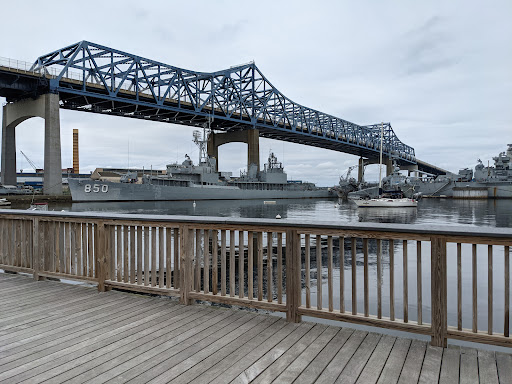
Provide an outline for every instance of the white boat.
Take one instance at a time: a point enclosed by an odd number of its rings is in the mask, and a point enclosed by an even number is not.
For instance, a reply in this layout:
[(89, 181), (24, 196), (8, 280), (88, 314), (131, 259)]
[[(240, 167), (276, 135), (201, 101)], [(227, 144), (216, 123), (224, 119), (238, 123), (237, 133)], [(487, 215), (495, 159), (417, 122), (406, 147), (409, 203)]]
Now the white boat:
[(412, 199), (406, 198), (391, 198), (381, 197), (379, 198), (371, 199), (367, 199), (351, 200), (360, 208), (369, 208), (373, 207), (378, 208), (396, 208), (413, 207), (417, 207), (417, 201)]
[(358, 208), (392, 208), (417, 207), (417, 200), (404, 197), (402, 191), (392, 191), (382, 194), (382, 160), (383, 138), (383, 124), (381, 127), (381, 137), (379, 171), (379, 198), (351, 200), (356, 204)]
[(0, 207), (3, 208), (7, 208), (11, 206), (11, 202), (4, 198), (0, 198)]

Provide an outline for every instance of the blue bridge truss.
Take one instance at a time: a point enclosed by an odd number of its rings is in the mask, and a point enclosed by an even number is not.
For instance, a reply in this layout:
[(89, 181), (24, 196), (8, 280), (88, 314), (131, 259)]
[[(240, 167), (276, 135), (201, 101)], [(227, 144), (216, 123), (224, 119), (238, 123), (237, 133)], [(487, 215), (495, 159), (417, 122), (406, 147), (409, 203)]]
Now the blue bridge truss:
[[(379, 156), (381, 124), (362, 126), (301, 105), (286, 97), (269, 82), (253, 62), (210, 73), (198, 72), (179, 68), (86, 41), (83, 41), (39, 57), (30, 70), (45, 74), (49, 81), (49, 91), (59, 93), (62, 108), (201, 127), (210, 121), (212, 129), (227, 131), (251, 129), (259, 129), (260, 136), (334, 150), (374, 159)], [(384, 123), (383, 152), (403, 164), (416, 164), (414, 149), (399, 140), (389, 123)]]

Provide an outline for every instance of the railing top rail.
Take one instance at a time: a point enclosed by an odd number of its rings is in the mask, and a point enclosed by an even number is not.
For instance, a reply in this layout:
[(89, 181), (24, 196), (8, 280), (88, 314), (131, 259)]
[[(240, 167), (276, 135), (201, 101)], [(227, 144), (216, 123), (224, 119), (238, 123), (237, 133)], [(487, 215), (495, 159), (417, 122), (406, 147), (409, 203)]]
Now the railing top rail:
[(89, 219), (107, 221), (117, 220), (121, 221), (133, 221), (159, 223), (181, 223), (203, 225), (242, 226), (302, 229), (306, 230), (317, 229), (337, 231), (392, 232), (398, 233), (443, 236), (484, 237), (506, 239), (512, 240), (512, 228), (475, 227), (467, 225), (445, 226), (422, 224), (365, 223), (351, 223), (345, 224), (332, 221), (322, 221), (309, 223), (296, 219), (269, 219), (247, 218), (229, 218), (202, 216), (162, 215), (134, 214), (105, 213), (101, 212), (44, 212), (8, 209), (9, 210), (0, 210), (0, 215), (21, 216), (48, 218), (73, 219)]

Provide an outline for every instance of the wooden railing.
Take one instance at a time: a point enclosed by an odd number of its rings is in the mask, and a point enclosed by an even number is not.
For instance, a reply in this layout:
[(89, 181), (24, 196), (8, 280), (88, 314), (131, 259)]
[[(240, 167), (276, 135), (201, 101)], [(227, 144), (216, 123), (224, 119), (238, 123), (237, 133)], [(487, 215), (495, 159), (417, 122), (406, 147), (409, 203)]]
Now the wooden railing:
[[(431, 335), (432, 345), (445, 346), (448, 338), (512, 347), (510, 332), (510, 250), (512, 243), (512, 228), (440, 227), (388, 224), (363, 224), (339, 225), (331, 223), (305, 223), (289, 220), (233, 219), (175, 216), (123, 215), (92, 213), (11, 211), (0, 211), (0, 268), (8, 271), (33, 273), (35, 280), (50, 277), (97, 282), (100, 292), (114, 288), (179, 297), (184, 305), (199, 300), (284, 312), (289, 321), (300, 322), (302, 315)], [(478, 293), (483, 285), (487, 294)]]

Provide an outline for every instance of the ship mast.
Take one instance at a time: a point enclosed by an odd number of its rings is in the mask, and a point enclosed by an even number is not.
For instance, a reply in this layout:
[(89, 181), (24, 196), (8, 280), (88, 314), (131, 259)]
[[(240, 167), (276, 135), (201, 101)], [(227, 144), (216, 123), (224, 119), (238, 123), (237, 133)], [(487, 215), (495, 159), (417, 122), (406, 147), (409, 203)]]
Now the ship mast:
[(207, 150), (207, 146), (208, 136), (211, 131), (210, 124), (212, 119), (208, 118), (208, 123), (203, 124), (203, 133), (201, 138), (201, 133), (198, 129), (193, 132), (193, 141), (199, 148), (199, 164), (206, 163), (208, 159)]
[(381, 195), (382, 189), (382, 167), (383, 147), (383, 123), (381, 123), (381, 127), (380, 144), (380, 152), (379, 171), (379, 196)]

